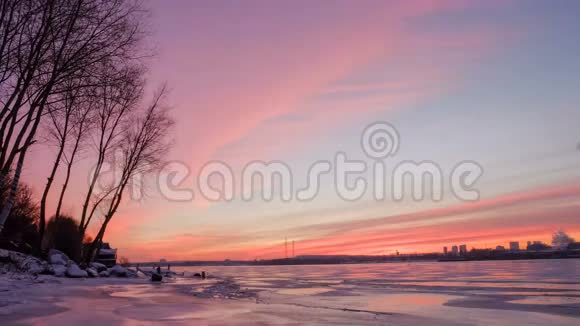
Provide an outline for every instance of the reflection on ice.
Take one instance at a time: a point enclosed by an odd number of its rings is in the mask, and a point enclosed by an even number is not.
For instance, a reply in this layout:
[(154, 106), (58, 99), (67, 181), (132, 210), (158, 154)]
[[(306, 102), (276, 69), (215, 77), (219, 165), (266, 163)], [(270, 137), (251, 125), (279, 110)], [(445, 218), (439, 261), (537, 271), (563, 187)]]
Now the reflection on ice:
[(297, 295), (313, 295), (330, 292), (334, 290), (331, 288), (325, 288), (311, 287), (309, 288), (298, 288), (282, 289), (275, 291), (280, 294)]
[(235, 279), (243, 288), (260, 289), (259, 299), (272, 304), (295, 305), (301, 307), (315, 307), (340, 311), (349, 310), (390, 314), (395, 313), (407, 314), (440, 319), (446, 323), (459, 320), (470, 320), (469, 324), (479, 324), (497, 320), (498, 315), (507, 325), (524, 321), (528, 324), (565, 324), (580, 316), (580, 286), (579, 281), (580, 259), (565, 260), (453, 262), (449, 263), (429, 262), (347, 265), (289, 266), (236, 266), (206, 267), (210, 274), (218, 277)]
[(552, 305), (575, 304), (580, 304), (580, 297), (573, 297), (551, 296), (535, 296), (529, 297), (523, 299), (511, 300), (510, 303), (519, 304), (526, 304), (547, 305)]
[(424, 311), (439, 308), (444, 304), (450, 300), (459, 298), (461, 297), (438, 294), (413, 293), (395, 293), (397, 294), (384, 295), (375, 297), (371, 297), (367, 304), (369, 310), (376, 311), (394, 311), (411, 313), (420, 310)]

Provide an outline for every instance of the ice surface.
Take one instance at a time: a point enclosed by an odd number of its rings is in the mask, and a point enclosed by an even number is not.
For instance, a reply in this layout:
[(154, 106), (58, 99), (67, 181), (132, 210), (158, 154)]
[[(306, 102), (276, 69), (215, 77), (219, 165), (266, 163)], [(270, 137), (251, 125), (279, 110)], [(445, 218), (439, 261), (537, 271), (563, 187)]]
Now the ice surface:
[[(580, 311), (578, 275), (580, 260), (546, 261), (432, 263), (314, 266), (203, 267), (215, 278), (204, 280), (193, 278), (173, 278), (156, 285), (145, 279), (121, 278), (59, 279), (49, 277), (14, 279), (8, 275), (0, 276), (0, 319), (3, 325), (15, 323), (26, 325), (62, 325), (91, 323), (112, 325), (207, 324), (256, 324), (279, 325), (291, 324), (422, 325), (517, 325), (577, 325), (580, 321)], [(182, 269), (189, 276), (196, 268)]]

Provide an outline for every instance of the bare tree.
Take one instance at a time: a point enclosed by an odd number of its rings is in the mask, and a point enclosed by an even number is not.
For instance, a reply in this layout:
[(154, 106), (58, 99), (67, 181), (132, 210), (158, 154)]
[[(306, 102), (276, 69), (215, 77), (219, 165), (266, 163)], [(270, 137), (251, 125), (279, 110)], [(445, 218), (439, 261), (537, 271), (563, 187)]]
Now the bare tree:
[(70, 132), (71, 141), (69, 145), (69, 149), (64, 151), (63, 156), (63, 160), (66, 165), (65, 176), (58, 199), (55, 214), (56, 217), (61, 215), (62, 204), (70, 179), (72, 168), (78, 156), (83, 149), (89, 134), (94, 126), (93, 112), (95, 103), (94, 98), (90, 96), (77, 107), (77, 109), (73, 110), (70, 118), (73, 126)]
[[(29, 18), (29, 13), (23, 8), (22, 3), (16, 0), (3, 0), (0, 5), (0, 86), (14, 75), (15, 71), (15, 66), (17, 61), (14, 59), (18, 43), (19, 43), (19, 35), (21, 35), (26, 24)], [(2, 116), (6, 113), (3, 109)]]
[(126, 187), (139, 175), (146, 175), (161, 168), (166, 153), (169, 147), (168, 134), (173, 122), (169, 117), (167, 107), (162, 104), (166, 91), (164, 86), (156, 95), (152, 103), (143, 110), (134, 112), (130, 123), (124, 126), (120, 151), (120, 157), (115, 158), (116, 167), (120, 170), (119, 176), (108, 191), (109, 195), (104, 203), (103, 216), (104, 220), (86, 256), (87, 261), (91, 261), (97, 248), (102, 241), (107, 227), (121, 204)]
[(555, 248), (560, 249), (565, 249), (569, 244), (574, 242), (575, 240), (562, 230), (557, 230), (559, 231), (554, 232), (552, 238), (552, 244)]
[(4, 0), (0, 5), (0, 29), (4, 34), (0, 36), (0, 93), (2, 106), (0, 110), (0, 182), (10, 173), (16, 161), (16, 166), (13, 173), (11, 190), (0, 211), (0, 230), (12, 207), (17, 190), (19, 178), (27, 151), (34, 142), (40, 121), (46, 114), (47, 107), (54, 97), (67, 88), (66, 82), (78, 78), (91, 78), (98, 75), (104, 64), (110, 69), (122, 67), (138, 58), (137, 50), (142, 34), (140, 19), (141, 10), (136, 2), (125, 0), (46, 0), (31, 1)]
[[(73, 79), (64, 90), (54, 96), (54, 101), (47, 104), (47, 114), (49, 118), (47, 124), (46, 128), (48, 135), (48, 142), (56, 144), (57, 153), (41, 197), (39, 215), (39, 231), (41, 239), (44, 235), (46, 220), (46, 211), (47, 199), (57, 171), (60, 165), (64, 160), (67, 165), (67, 169), (65, 181), (65, 185), (67, 185), (70, 178), (70, 172), (75, 157), (81, 143), (90, 126), (91, 116), (91, 103), (94, 98), (90, 88), (79, 87), (78, 82), (83, 80), (79, 80)], [(64, 186), (60, 196), (55, 216), (60, 216), (60, 210), (62, 203), (62, 198), (67, 187)], [(68, 159), (66, 153), (70, 142), (73, 143), (70, 155), (72, 159)]]
[[(138, 67), (129, 67), (120, 78), (109, 82), (105, 82), (95, 89), (97, 102), (94, 109), (95, 118), (95, 122), (93, 137), (93, 142), (96, 152), (96, 160), (89, 183), (88, 189), (83, 204), (79, 230), (83, 237), (93, 217), (96, 209), (109, 195), (107, 192), (95, 194), (95, 186), (96, 186), (106, 161), (115, 151), (120, 145), (122, 140), (123, 130), (143, 93), (143, 80), (142, 78), (143, 70)], [(90, 211), (91, 200), (95, 200)]]

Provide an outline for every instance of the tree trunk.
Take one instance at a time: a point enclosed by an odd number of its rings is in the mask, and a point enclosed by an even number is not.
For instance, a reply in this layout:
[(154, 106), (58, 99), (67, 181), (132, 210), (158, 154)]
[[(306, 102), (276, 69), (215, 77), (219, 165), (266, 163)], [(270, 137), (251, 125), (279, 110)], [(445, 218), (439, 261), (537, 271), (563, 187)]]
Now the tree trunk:
[(85, 262), (88, 266), (94, 259), (96, 254), (96, 252), (102, 241), (107, 225), (109, 222), (111, 218), (107, 216), (101, 227), (97, 235), (91, 244), (89, 248), (88, 252), (84, 253), (85, 257)]
[(55, 216), (60, 216), (60, 212), (62, 207), (62, 204), (64, 197), (70, 178), (71, 171), (72, 165), (72, 159), (71, 157), (71, 161), (67, 166), (66, 174), (64, 183), (63, 183), (56, 209)]
[[(75, 140), (75, 144), (71, 154), (71, 156), (67, 164), (66, 176), (60, 193), (55, 215), (60, 217), (60, 213), (62, 206), (63, 199), (70, 179), (71, 170), (73, 165), (76, 154), (78, 150), (82, 135), (82, 130), (84, 121), (80, 121), (79, 132)], [(82, 236), (84, 237), (84, 233)]]
[(84, 237), (85, 232), (88, 225), (85, 221), (88, 208), (90, 200), (94, 190), (95, 184), (96, 186), (97, 179), (100, 173), (102, 162), (101, 154), (99, 152), (99, 158), (95, 169), (94, 174), (91, 179), (87, 193), (83, 204), (82, 211), (81, 220), (79, 224), (79, 231), (82, 237)]
[(40, 204), (39, 227), (39, 235), (41, 242), (43, 238), (45, 230), (46, 220), (46, 201), (56, 173), (58, 169), (60, 162), (64, 149), (64, 138), (60, 147), (52, 168), (51, 172), (48, 178), (47, 183), (44, 189)]
[(96, 253), (97, 247), (101, 243), (105, 233), (108, 224), (112, 218), (118, 208), (123, 197), (123, 192), (127, 182), (123, 182), (120, 186), (120, 191), (118, 190), (112, 200), (111, 204), (105, 217), (105, 220), (102, 225), (97, 235), (89, 248), (89, 252), (85, 253), (85, 261), (88, 265), (92, 262)]
[(18, 188), (19, 180), (21, 173), (25, 155), (26, 151), (25, 150), (20, 152), (20, 154), (12, 182), (11, 188), (5, 203), (0, 212), (0, 233), (2, 232), (5, 223), (11, 211), (15, 201)]

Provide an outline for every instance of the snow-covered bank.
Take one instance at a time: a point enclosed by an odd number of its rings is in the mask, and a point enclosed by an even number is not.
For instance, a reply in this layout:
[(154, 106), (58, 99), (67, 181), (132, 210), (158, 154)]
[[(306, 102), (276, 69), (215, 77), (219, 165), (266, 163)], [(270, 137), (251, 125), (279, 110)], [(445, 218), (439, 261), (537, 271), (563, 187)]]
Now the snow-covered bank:
[(145, 277), (146, 275), (135, 270), (118, 265), (108, 268), (102, 264), (94, 262), (85, 268), (81, 268), (77, 263), (67, 257), (67, 255), (57, 250), (51, 249), (48, 254), (48, 262), (35, 257), (12, 251), (0, 249), (0, 274), (9, 274), (13, 278), (25, 278), (34, 277), (40, 275), (52, 275), (56, 277), (82, 278), (113, 277), (129, 277), (133, 278), (140, 277)]
[(22, 254), (17, 252), (0, 249), (0, 274), (12, 273), (13, 274), (18, 274), (18, 273), (31, 275), (46, 274), (54, 274), (54, 271), (48, 262), (39, 259), (35, 257)]

